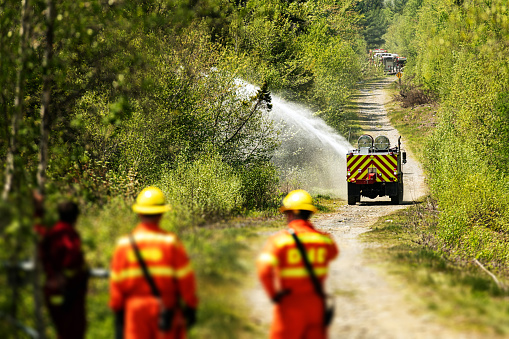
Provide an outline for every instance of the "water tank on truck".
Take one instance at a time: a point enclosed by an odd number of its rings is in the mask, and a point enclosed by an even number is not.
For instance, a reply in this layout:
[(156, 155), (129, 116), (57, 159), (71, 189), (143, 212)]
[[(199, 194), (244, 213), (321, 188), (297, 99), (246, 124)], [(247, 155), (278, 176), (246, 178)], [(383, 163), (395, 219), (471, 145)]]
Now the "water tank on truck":
[(391, 147), (389, 139), (385, 136), (381, 135), (374, 138), (370, 135), (364, 134), (358, 138), (358, 148), (347, 152), (347, 177), (348, 205), (354, 205), (360, 201), (361, 196), (373, 199), (377, 197), (389, 196), (393, 204), (401, 204), (403, 200), (403, 176), (402, 165), (406, 163), (406, 152), (401, 150), (401, 137), (399, 137), (397, 146)]

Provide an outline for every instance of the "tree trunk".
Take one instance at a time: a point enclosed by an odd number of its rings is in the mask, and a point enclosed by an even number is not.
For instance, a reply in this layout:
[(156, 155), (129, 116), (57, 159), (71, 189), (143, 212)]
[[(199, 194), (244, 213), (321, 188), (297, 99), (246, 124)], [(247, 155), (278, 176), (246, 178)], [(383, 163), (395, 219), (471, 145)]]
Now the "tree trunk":
[(19, 122), (24, 113), (24, 86), (27, 60), (28, 58), (28, 44), (30, 29), (30, 0), (22, 0), (22, 6), (20, 30), (20, 44), (18, 50), (18, 69), (16, 78), (15, 99), (13, 113), (11, 118), (9, 144), (6, 158), (5, 179), (4, 188), (2, 193), (2, 197), (5, 201), (13, 190), (16, 178), (15, 173), (15, 163), (18, 150), (18, 136)]
[[(40, 193), (44, 196), (46, 180), (46, 171), (48, 163), (48, 155), (49, 129), (51, 124), (50, 113), (51, 98), (52, 94), (53, 70), (52, 64), (53, 59), (54, 21), (55, 23), (55, 5), (53, 0), (46, 0), (46, 43), (43, 64), (43, 81), (41, 105), (40, 113), (41, 117), (39, 152), (39, 161), (37, 175), (38, 188)], [(40, 283), (41, 269), (41, 263), (38, 254), (37, 242), (34, 247), (35, 268), (33, 286), (34, 284), (34, 304), (37, 330), (41, 339), (45, 339), (45, 327), (42, 309), (43, 300)]]
[(50, 109), (52, 89), (53, 75), (52, 61), (53, 57), (54, 24), (55, 18), (55, 6), (53, 0), (46, 0), (47, 9), (46, 10), (46, 24), (47, 28), (46, 35), (46, 44), (43, 65), (43, 82), (41, 106), (40, 114), (41, 116), (39, 152), (39, 162), (37, 174), (38, 187), (41, 194), (44, 194), (46, 179), (46, 171), (48, 163), (48, 152), (49, 128), (51, 123), (50, 114)]

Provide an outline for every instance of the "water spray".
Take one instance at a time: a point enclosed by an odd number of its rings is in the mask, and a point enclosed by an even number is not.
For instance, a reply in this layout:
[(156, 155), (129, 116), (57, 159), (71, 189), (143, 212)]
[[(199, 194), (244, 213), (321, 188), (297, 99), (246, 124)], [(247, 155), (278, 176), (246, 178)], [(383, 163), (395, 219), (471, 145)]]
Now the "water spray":
[[(311, 110), (302, 105), (284, 100), (276, 95), (271, 95), (273, 108), (265, 113), (280, 126), (282, 134), (281, 136), (282, 142), (280, 147), (273, 158), (273, 163), (279, 167), (282, 173), (283, 190), (290, 190), (298, 188), (306, 189), (313, 194), (320, 194), (343, 198), (347, 198), (346, 185), (346, 153), (353, 148), (345, 138), (338, 134), (319, 117), (315, 116)], [(254, 95), (259, 88), (239, 80), (239, 95)]]

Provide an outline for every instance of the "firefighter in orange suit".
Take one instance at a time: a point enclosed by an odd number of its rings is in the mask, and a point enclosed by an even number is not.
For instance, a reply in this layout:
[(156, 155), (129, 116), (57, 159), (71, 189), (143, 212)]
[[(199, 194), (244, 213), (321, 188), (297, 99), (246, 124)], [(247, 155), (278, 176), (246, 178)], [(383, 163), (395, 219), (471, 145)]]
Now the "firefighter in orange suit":
[[(163, 213), (170, 210), (170, 206), (166, 204), (163, 192), (155, 187), (148, 187), (140, 192), (132, 209), (138, 214), (140, 222), (132, 233), (132, 237), (161, 296), (160, 298), (155, 297), (139, 263), (129, 236), (124, 236), (118, 240), (111, 264), (110, 291), (110, 299), (109, 304), (115, 315), (116, 338), (135, 339), (174, 339), (186, 338), (186, 329), (193, 325), (196, 319), (196, 311), (198, 304), (195, 276), (185, 249), (175, 234), (161, 229), (159, 225)], [(170, 329), (166, 331), (160, 330), (158, 319), (163, 310), (170, 310), (172, 315)]]
[[(270, 339), (321, 339), (327, 337), (326, 330), (323, 320), (324, 314), (323, 299), (316, 293), (309, 275), (293, 237), (286, 229), (270, 237), (265, 247), (257, 260), (258, 275), (268, 295), (275, 304), (274, 317), (270, 332)], [(294, 231), (305, 248), (307, 256), (322, 287), (328, 272), (328, 265), (339, 253), (338, 247), (330, 236), (315, 229), (309, 220), (311, 214), (318, 211), (313, 204), (311, 196), (304, 190), (296, 190), (289, 193), (284, 199), (280, 211), (285, 214), (290, 228)]]

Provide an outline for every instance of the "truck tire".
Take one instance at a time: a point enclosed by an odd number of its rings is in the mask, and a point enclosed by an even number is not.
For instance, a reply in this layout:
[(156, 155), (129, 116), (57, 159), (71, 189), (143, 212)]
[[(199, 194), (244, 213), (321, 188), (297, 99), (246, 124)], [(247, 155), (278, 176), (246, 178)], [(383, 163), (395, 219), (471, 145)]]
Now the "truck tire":
[(399, 195), (389, 197), (391, 198), (391, 203), (395, 205), (396, 205), (400, 204), (399, 191), (398, 194)]
[(355, 205), (357, 201), (357, 197), (355, 196), (348, 196), (348, 205)]
[(391, 203), (397, 205), (401, 204), (403, 201), (403, 183), (401, 180), (398, 185), (397, 194), (396, 196), (391, 196)]

